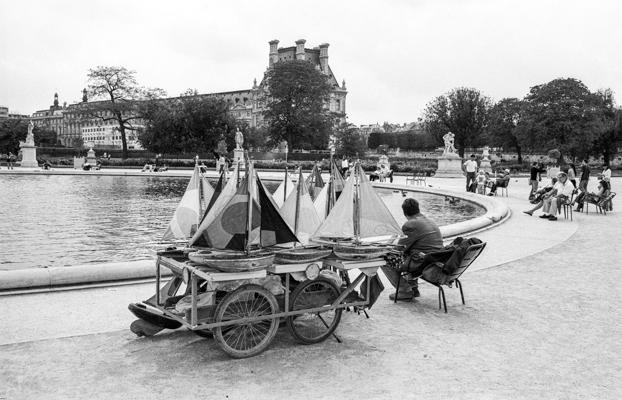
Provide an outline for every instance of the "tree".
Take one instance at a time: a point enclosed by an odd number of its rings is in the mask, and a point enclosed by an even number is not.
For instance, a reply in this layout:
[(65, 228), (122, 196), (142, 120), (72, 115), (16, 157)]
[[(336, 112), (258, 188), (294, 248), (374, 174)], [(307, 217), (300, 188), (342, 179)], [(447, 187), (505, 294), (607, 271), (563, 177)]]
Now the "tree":
[(330, 134), (334, 124), (334, 116), (326, 106), (330, 98), (331, 86), (326, 76), (316, 69), (311, 62), (299, 60), (275, 63), (266, 74), (268, 94), (267, 106), (264, 115), (272, 145), (276, 145), (283, 140), (287, 140), (290, 148), (309, 148), (323, 149), (327, 147)]
[(521, 143), (531, 150), (556, 148), (561, 152), (560, 160), (563, 164), (565, 155), (573, 157), (585, 157), (599, 136), (602, 128), (600, 121), (602, 113), (601, 103), (597, 95), (591, 93), (581, 81), (571, 78), (561, 78), (531, 88), (529, 93), (524, 100), (525, 105), (520, 128), (517, 132)]
[(464, 148), (478, 145), (482, 138), (488, 119), (488, 113), (491, 106), (491, 101), (488, 97), (481, 94), (477, 89), (460, 87), (452, 90), (446, 94), (436, 98), (427, 105), (424, 114), (424, 126), (426, 131), (436, 136), (439, 145), (443, 144), (441, 137), (449, 131), (455, 134), (454, 140), (460, 156), (464, 156)]
[(611, 158), (617, 151), (618, 146), (622, 143), (622, 109), (616, 109), (613, 94), (610, 88), (596, 92), (600, 106), (600, 119), (599, 117), (600, 132), (593, 144), (591, 151), (596, 156), (602, 156), (605, 164), (609, 165)]
[(77, 113), (84, 119), (94, 119), (104, 122), (113, 121), (118, 125), (117, 129), (120, 134), (122, 143), (123, 158), (127, 158), (127, 148), (126, 131), (138, 131), (140, 121), (143, 117), (140, 112), (142, 101), (161, 97), (165, 95), (164, 90), (148, 88), (139, 86), (135, 77), (135, 72), (119, 66), (99, 66), (88, 71), (88, 92), (90, 101), (81, 103), (76, 107)]
[(337, 153), (348, 156), (360, 156), (364, 155), (367, 148), (364, 136), (362, 135), (357, 127), (351, 124), (342, 123), (335, 132), (336, 144)]
[(34, 127), (33, 132), (35, 144), (36, 146), (47, 147), (55, 146), (57, 143), (57, 133), (50, 129), (43, 127)]
[(375, 149), (383, 143), (382, 136), (384, 135), (380, 132), (378, 131), (374, 131), (369, 134), (369, 135), (367, 143), (368, 144), (368, 148), (373, 149)]
[(222, 100), (186, 92), (186, 94), (176, 98), (164, 100), (153, 100), (143, 103), (140, 112), (145, 122), (145, 128), (139, 135), (139, 140), (146, 149), (158, 153), (210, 152), (217, 148), (217, 144), (221, 139), (225, 139), (228, 150), (232, 150), (235, 145), (235, 135), (236, 125), (244, 132), (247, 128), (246, 124), (241, 125), (230, 115), (228, 104)]
[(497, 147), (504, 147), (504, 149), (512, 149), (517, 152), (518, 162), (522, 164), (522, 149), (518, 134), (519, 125), (522, 117), (523, 107), (521, 100), (514, 98), (505, 98), (496, 103), (490, 110), (489, 117), (489, 122), (487, 127), (488, 137), (490, 141), (490, 145)]
[(5, 154), (9, 152), (16, 154), (19, 152), (19, 140), (25, 140), (28, 130), (28, 121), (21, 119), (6, 119), (1, 121), (0, 122), (0, 153)]

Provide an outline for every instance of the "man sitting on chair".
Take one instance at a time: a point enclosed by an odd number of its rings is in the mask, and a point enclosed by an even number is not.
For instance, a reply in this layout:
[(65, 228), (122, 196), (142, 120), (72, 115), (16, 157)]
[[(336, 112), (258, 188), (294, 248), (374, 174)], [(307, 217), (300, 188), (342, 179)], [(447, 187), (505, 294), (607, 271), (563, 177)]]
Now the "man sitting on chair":
[(496, 178), (492, 184), (490, 191), (488, 195), (491, 196), (495, 195), (498, 187), (505, 187), (509, 184), (510, 178), (510, 170), (506, 168), (503, 172), (503, 174), (500, 178)]
[[(410, 273), (415, 279), (408, 281), (400, 277), (400, 273), (394, 269), (388, 266), (381, 267), (384, 273), (395, 288), (399, 283), (399, 293), (398, 300), (407, 300), (419, 296), (417, 277), (421, 275), (424, 269), (423, 258), (425, 254), (440, 250), (443, 246), (442, 236), (439, 228), (435, 223), (424, 216), (420, 213), (419, 204), (414, 198), (406, 198), (402, 205), (403, 212), (407, 220), (402, 226), (402, 230), (406, 237), (399, 240), (397, 244), (402, 246), (404, 250), (404, 262), (407, 263)], [(391, 294), (389, 299), (394, 300), (394, 294)]]
[(558, 220), (556, 216), (558, 210), (558, 206), (571, 197), (574, 187), (570, 182), (566, 173), (562, 172), (557, 174), (558, 182), (554, 185), (553, 190), (549, 192), (550, 194), (543, 199), (543, 213), (539, 218), (546, 218), (552, 221)]

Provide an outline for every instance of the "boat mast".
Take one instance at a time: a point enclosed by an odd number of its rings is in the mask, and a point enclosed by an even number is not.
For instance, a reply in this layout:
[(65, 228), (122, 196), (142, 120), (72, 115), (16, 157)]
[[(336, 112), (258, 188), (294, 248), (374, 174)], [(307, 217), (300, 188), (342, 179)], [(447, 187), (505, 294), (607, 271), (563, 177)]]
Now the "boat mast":
[(251, 192), (252, 178), (252, 166), (250, 160), (247, 160), (246, 174), (247, 184), (247, 206), (246, 235), (246, 248), (245, 250), (248, 255), (251, 249), (251, 242), (250, 237), (252, 230), (252, 196)]
[[(354, 229), (355, 243), (360, 243), (360, 225), (361, 221), (360, 204), (360, 184), (362, 177), (360, 176), (362, 169), (359, 169), (360, 165), (357, 160), (357, 163), (355, 164), (353, 180), (354, 198), (354, 211), (353, 215), (354, 219), (353, 227)], [(358, 178), (358, 185), (357, 182), (357, 176)]]

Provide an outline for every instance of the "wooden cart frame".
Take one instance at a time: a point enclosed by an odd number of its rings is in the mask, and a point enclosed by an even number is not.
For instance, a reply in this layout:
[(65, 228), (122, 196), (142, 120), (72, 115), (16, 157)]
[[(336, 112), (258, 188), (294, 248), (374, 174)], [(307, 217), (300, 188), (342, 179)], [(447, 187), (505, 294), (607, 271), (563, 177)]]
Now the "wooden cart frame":
[[(156, 289), (155, 296), (141, 304), (146, 307), (155, 308), (162, 316), (198, 333), (211, 332), (221, 348), (232, 357), (240, 358), (253, 356), (265, 350), (273, 339), (283, 318), (292, 336), (303, 344), (319, 343), (332, 335), (339, 341), (334, 332), (340, 322), (341, 314), (344, 309), (364, 310), (370, 303), (370, 284), (359, 295), (355, 290), (366, 277), (373, 277), (386, 262), (382, 259), (351, 261), (331, 259), (295, 264), (273, 264), (265, 270), (227, 273), (207, 271), (198, 266), (159, 253), (156, 264)], [(284, 283), (284, 294), (280, 304), (274, 294), (257, 284), (243, 284), (211, 305), (213, 312), (206, 317), (201, 314), (201, 308), (198, 304), (199, 283), (209, 282), (214, 284), (264, 278), (269, 275), (278, 275)], [(173, 271), (173, 279), (181, 279), (187, 284), (186, 293), (190, 292), (191, 300), (189, 311), (184, 315), (180, 315), (165, 307), (163, 300), (168, 284), (162, 287), (164, 267)], [(292, 289), (292, 273), (304, 274), (311, 266), (316, 270), (328, 269), (339, 273), (344, 283), (340, 288), (332, 281), (321, 276), (296, 282), (296, 288)], [(349, 272), (356, 269), (360, 272), (352, 282), (349, 278)], [(177, 291), (181, 285), (178, 280)]]

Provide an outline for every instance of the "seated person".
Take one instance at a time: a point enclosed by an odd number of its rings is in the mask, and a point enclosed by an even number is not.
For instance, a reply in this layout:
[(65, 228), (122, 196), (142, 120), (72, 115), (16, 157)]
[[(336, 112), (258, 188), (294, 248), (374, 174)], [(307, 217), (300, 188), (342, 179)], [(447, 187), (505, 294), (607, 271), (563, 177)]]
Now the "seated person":
[(382, 181), (389, 175), (390, 171), (390, 170), (386, 164), (380, 164), (374, 173), (370, 174), (370, 181), (374, 181), (374, 180), (378, 179)]
[(45, 170), (50, 170), (52, 166), (51, 163), (50, 164), (48, 160), (46, 160), (43, 162), (42, 169)]
[(557, 175), (558, 181), (550, 192), (543, 198), (543, 213), (539, 218), (546, 218), (552, 221), (558, 220), (557, 219), (556, 215), (558, 211), (558, 206), (569, 199), (572, 195), (574, 188), (568, 178), (567, 173), (561, 172)]
[(168, 167), (167, 164), (165, 164), (157, 170), (160, 172), (163, 172), (168, 171)]
[(554, 186), (557, 182), (557, 178), (552, 178), (551, 182), (543, 188), (539, 189), (534, 193), (534, 197), (530, 201), (531, 204), (536, 204), (532, 209), (522, 212), (531, 216), (533, 212), (543, 207), (544, 201), (544, 197), (552, 190)]
[(146, 163), (142, 169), (141, 172), (147, 172), (145, 171), (152, 172), (153, 172), (153, 167), (150, 163)]
[[(403, 201), (402, 208), (403, 212), (407, 220), (402, 227), (402, 231), (406, 237), (398, 240), (397, 245), (403, 247), (404, 257), (404, 262), (410, 263), (408, 265), (411, 276), (415, 279), (408, 281), (400, 277), (400, 273), (394, 269), (386, 265), (381, 268), (393, 286), (397, 288), (399, 283), (399, 300), (407, 300), (415, 297), (419, 297), (418, 284), (417, 279), (422, 273), (426, 265), (422, 262), (425, 254), (443, 249), (443, 242), (441, 233), (439, 228), (435, 223), (424, 216), (420, 213), (419, 204), (414, 198), (408, 198)], [(394, 294), (391, 294), (389, 299), (394, 300)]]
[(82, 165), (82, 169), (86, 171), (90, 171), (93, 167), (90, 163), (87, 162)]
[(582, 211), (585, 202), (596, 204), (603, 199), (609, 196), (610, 192), (609, 183), (602, 178), (599, 182), (597, 189), (597, 192), (593, 192), (589, 193), (582, 192), (576, 199), (577, 207), (575, 211)]
[(485, 171), (480, 169), (476, 177), (477, 191), (478, 194), (485, 194), (486, 185), (487, 179), (485, 172)]
[(496, 189), (499, 187), (507, 187), (508, 184), (510, 180), (510, 171), (509, 169), (505, 169), (502, 174), (501, 177), (497, 177), (492, 183), (490, 191), (488, 195), (492, 196), (496, 194)]

